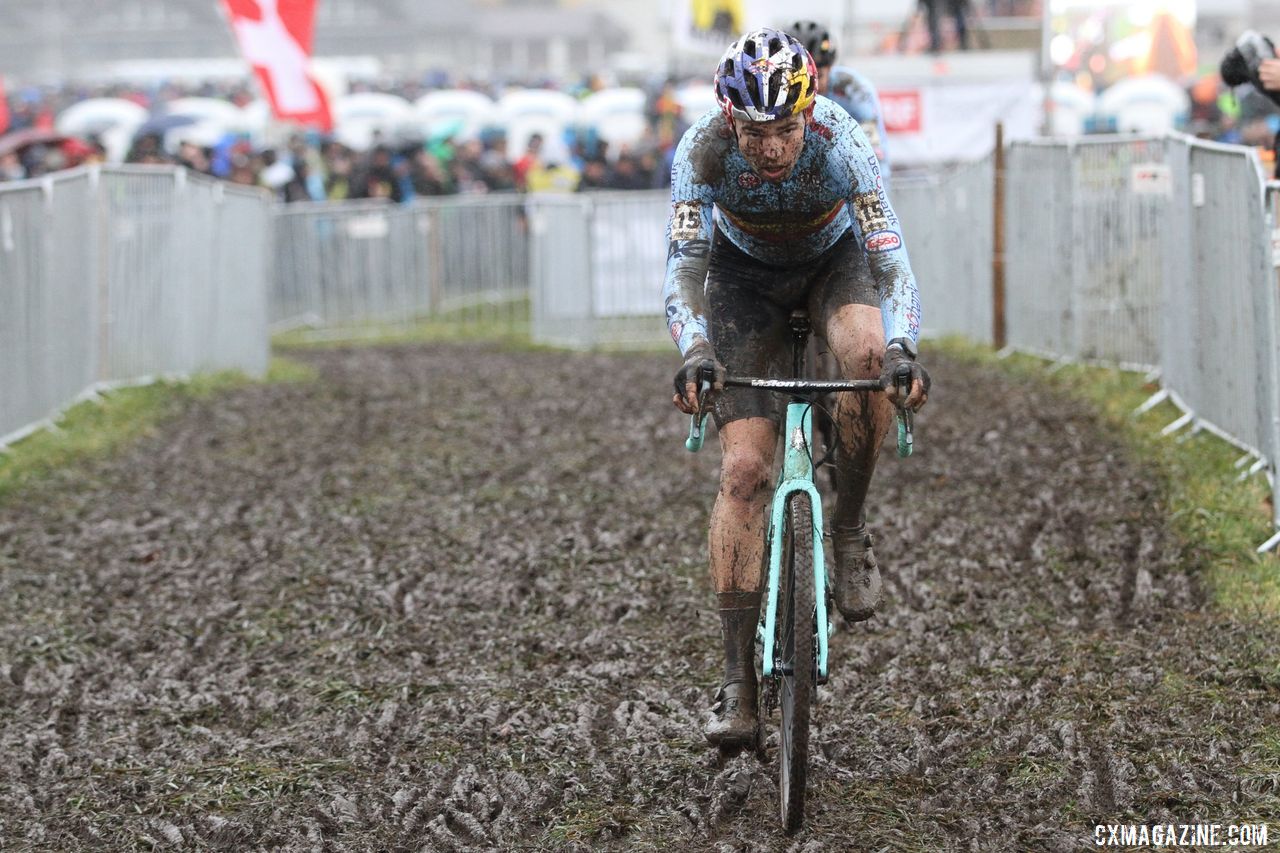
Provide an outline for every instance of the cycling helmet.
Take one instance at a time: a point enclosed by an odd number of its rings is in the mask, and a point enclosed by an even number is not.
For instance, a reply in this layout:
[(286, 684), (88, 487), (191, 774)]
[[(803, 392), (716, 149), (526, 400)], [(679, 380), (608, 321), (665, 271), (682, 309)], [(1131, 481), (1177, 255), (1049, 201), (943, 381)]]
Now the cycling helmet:
[(789, 33), (805, 46), (814, 60), (816, 66), (820, 68), (833, 65), (836, 59), (836, 42), (825, 27), (814, 21), (796, 21), (789, 29)]
[(715, 79), (715, 89), (721, 108), (730, 120), (767, 121), (788, 117), (811, 108), (816, 98), (816, 69), (812, 58), (801, 43), (786, 33), (770, 28), (761, 28), (745, 34), (731, 45), (720, 60)]

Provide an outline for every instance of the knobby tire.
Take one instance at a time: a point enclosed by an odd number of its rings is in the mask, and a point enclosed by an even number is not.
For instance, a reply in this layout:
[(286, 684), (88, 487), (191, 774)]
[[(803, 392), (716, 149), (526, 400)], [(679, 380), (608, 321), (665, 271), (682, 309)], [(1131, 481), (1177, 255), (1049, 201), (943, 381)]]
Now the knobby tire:
[(811, 705), (814, 696), (815, 650), (815, 594), (813, 570), (814, 551), (812, 510), (809, 494), (798, 493), (789, 497), (785, 538), (783, 596), (780, 606), (779, 632), (775, 642), (782, 651), (780, 697), (781, 717), (779, 779), (781, 818), (785, 831), (792, 834), (803, 823), (807, 773)]

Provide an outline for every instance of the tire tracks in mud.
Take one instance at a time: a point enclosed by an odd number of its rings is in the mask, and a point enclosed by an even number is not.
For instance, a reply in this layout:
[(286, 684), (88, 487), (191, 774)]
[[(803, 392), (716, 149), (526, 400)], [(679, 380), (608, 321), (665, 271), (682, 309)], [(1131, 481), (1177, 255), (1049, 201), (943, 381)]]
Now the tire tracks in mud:
[[(888, 584), (883, 611), (867, 625), (839, 629), (832, 645), (832, 680), (819, 694), (806, 829), (793, 839), (777, 834), (775, 768), (745, 755), (721, 762), (699, 734), (719, 674), (717, 625), (705, 572), (705, 523), (715, 492), (715, 447), (694, 458), (680, 447), (686, 424), (666, 403), (671, 358), (507, 352), (479, 346), (416, 346), (305, 353), (323, 377), (317, 385), (249, 387), (189, 408), (159, 433), (119, 456), (60, 473), (0, 506), (0, 750), (0, 846), (7, 850), (177, 848), (315, 850), (1079, 850), (1097, 822), (1239, 822), (1280, 813), (1280, 682), (1274, 665), (1277, 631), (1203, 609), (1195, 564), (1165, 527), (1158, 488), (1075, 401), (965, 365), (934, 360), (936, 383), (912, 460), (881, 459), (869, 516)], [(610, 377), (605, 390), (582, 400), (570, 396), (584, 376)]]

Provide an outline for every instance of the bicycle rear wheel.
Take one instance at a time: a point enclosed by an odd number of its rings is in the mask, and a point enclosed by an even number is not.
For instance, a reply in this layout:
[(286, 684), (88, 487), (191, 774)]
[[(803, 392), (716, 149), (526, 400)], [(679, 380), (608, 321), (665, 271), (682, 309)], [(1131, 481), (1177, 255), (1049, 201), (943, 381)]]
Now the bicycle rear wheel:
[(806, 788), (811, 706), (814, 692), (815, 654), (815, 597), (813, 566), (814, 551), (812, 510), (809, 494), (797, 493), (788, 499), (787, 528), (784, 540), (784, 569), (786, 576), (782, 583), (782, 598), (779, 604), (779, 626), (774, 648), (781, 649), (780, 686), (781, 727), (780, 736), (780, 795), (781, 817), (785, 832), (792, 833), (803, 823)]

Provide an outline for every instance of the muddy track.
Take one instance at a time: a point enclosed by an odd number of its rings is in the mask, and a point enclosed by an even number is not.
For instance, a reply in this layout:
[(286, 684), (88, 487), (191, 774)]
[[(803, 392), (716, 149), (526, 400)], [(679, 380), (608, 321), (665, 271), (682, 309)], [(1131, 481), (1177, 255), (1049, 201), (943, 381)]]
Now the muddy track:
[[(872, 624), (836, 634), (831, 683), (821, 691), (806, 829), (790, 840), (777, 834), (775, 768), (742, 756), (721, 764), (698, 734), (716, 680), (718, 627), (704, 570), (705, 519), (715, 490), (716, 449), (694, 458), (682, 451), (683, 422), (666, 402), (672, 358), (501, 352), (481, 347), (407, 347), (305, 354), (324, 376), (318, 385), (253, 387), (199, 403), (123, 455), (66, 471), (0, 508), (0, 849), (427, 850), (1080, 850), (1090, 843), (1094, 822), (1239, 822), (1280, 816), (1280, 632), (1203, 609), (1193, 553), (1183, 553), (1164, 526), (1159, 490), (1076, 403), (959, 364), (934, 361), (936, 393), (921, 420), (918, 456), (881, 465), (871, 517), (888, 571), (887, 604)], [(596, 376), (609, 376), (606, 395), (572, 398)]]

